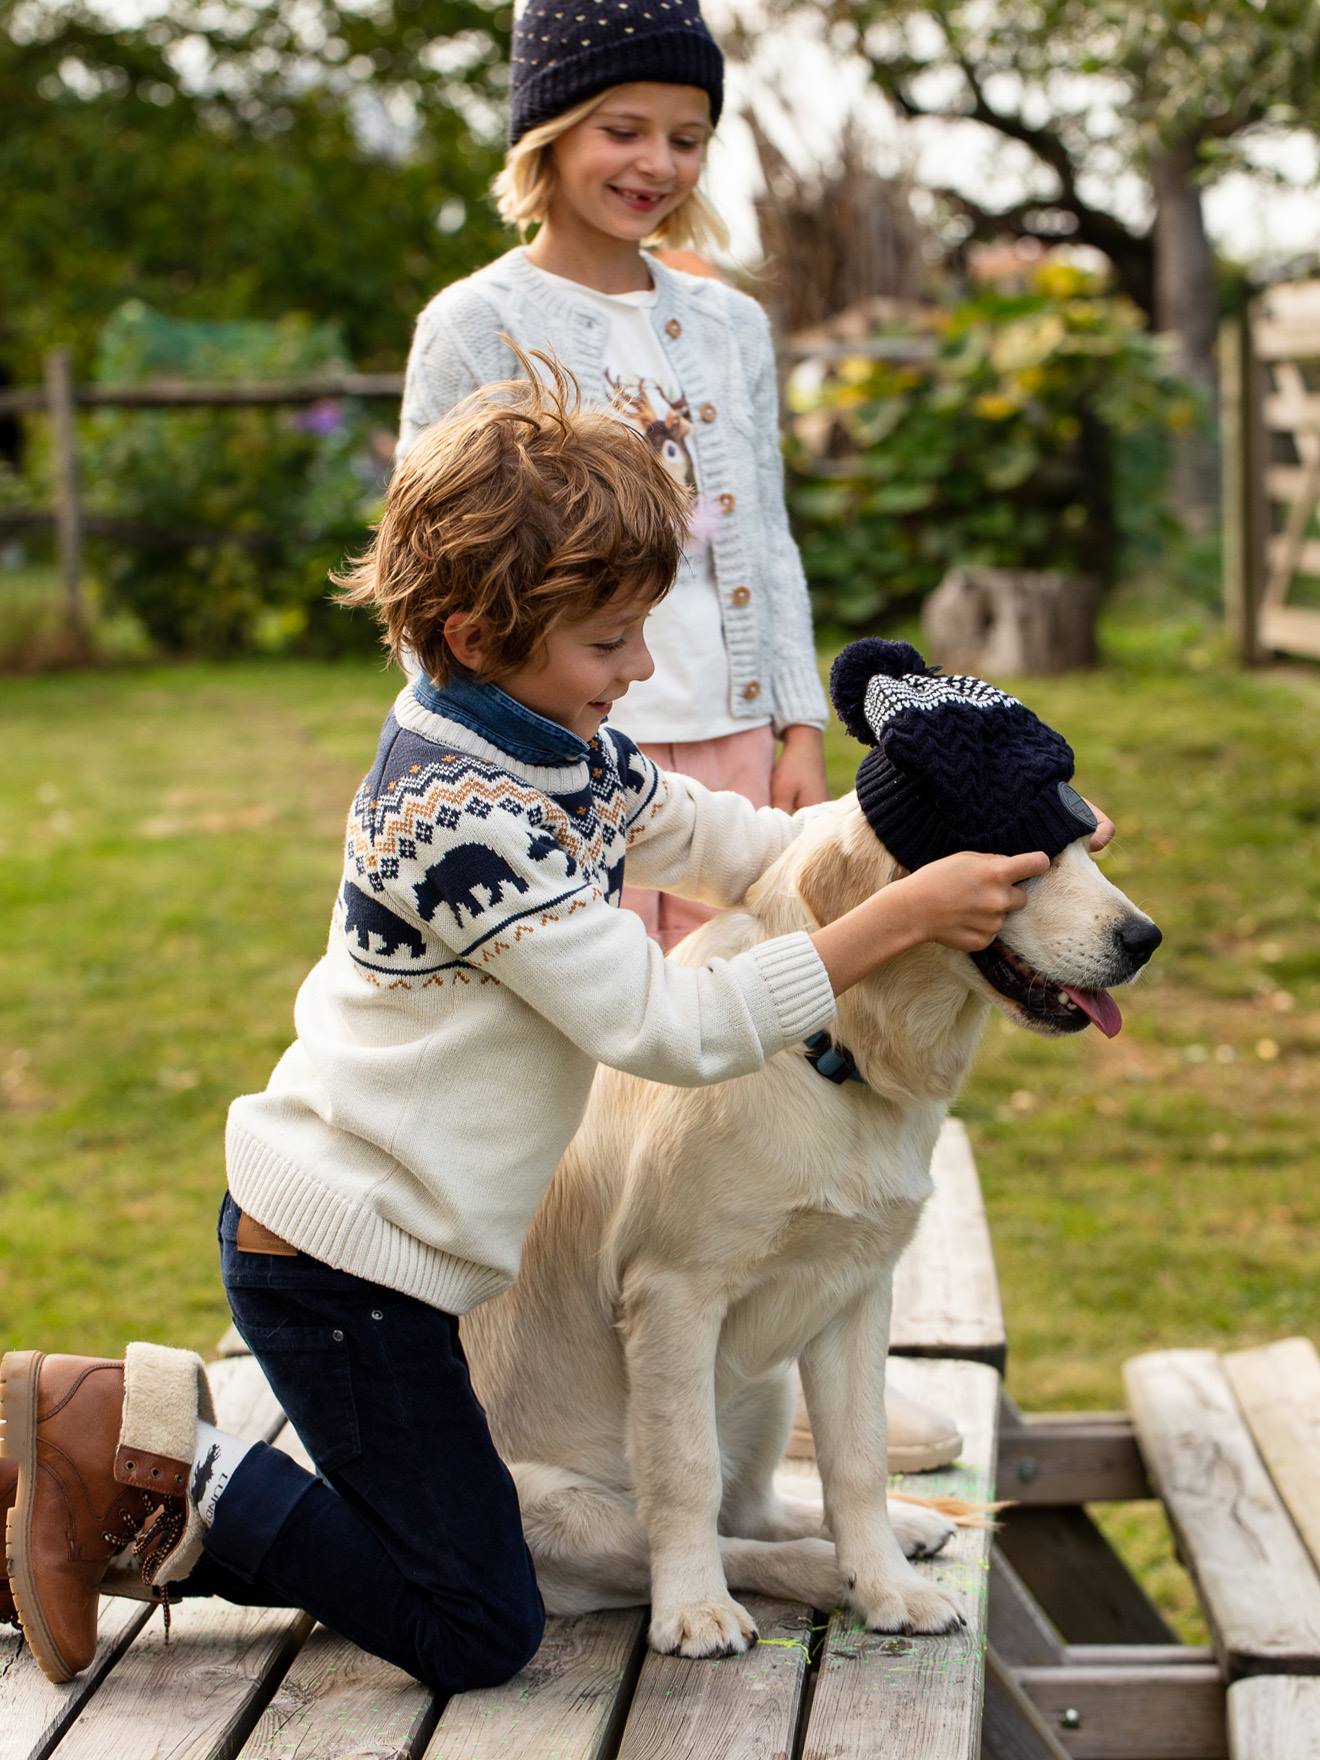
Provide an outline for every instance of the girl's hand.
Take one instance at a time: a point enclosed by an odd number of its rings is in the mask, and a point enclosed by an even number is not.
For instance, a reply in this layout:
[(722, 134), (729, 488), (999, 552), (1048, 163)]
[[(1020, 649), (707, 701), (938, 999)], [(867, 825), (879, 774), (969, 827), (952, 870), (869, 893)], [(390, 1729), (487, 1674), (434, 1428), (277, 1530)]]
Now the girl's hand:
[(771, 787), (771, 805), (791, 813), (801, 808), (821, 803), (829, 798), (825, 769), (823, 731), (807, 724), (795, 724), (785, 728), (782, 737), (782, 748), (773, 769)]
[(999, 933), (1008, 914), (1024, 908), (1029, 897), (1019, 882), (1047, 873), (1051, 859), (1040, 851), (1008, 857), (964, 851), (928, 864), (894, 884), (894, 890), (904, 889), (919, 938), (964, 951), (979, 951), (990, 945)]
[(1096, 852), (1104, 848), (1111, 840), (1115, 833), (1115, 826), (1104, 811), (1088, 799), (1086, 803), (1096, 815), (1099, 824), (1089, 840), (1088, 848), (1092, 852)]

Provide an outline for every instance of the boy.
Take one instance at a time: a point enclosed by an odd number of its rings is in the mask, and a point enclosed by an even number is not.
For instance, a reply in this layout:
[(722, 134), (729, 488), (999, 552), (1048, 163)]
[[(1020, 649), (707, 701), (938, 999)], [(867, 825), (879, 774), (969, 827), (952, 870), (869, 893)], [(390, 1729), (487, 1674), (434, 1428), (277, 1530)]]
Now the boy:
[(835, 994), (922, 938), (981, 948), (1026, 898), (1013, 883), (1048, 866), (1045, 856), (954, 856), (899, 881), (832, 925), (772, 940), (700, 970), (666, 963), (637, 918), (616, 908), (624, 875), (734, 905), (799, 829), (790, 816), (658, 771), (627, 739), (601, 725), (613, 702), (651, 670), (642, 625), (673, 579), (685, 538), (688, 500), (643, 439), (570, 401), (566, 377), (543, 357), (547, 373), (476, 396), (426, 435), (398, 467), (372, 548), (344, 580), (349, 601), (374, 607), (396, 658), (407, 645), (423, 669), (388, 715), (376, 759), (349, 812), (344, 869), (326, 950), (296, 999), (296, 1038), (262, 1092), (234, 1102), (227, 1130), (228, 1189), (220, 1217), (222, 1274), (236, 1323), (319, 1469), (316, 1477), (265, 1444), (248, 1445), (215, 1429), (202, 1364), (190, 1353), (135, 1343), (123, 1362), (15, 1351), (3, 1363), (9, 1576), (25, 1632), (50, 1679), (69, 1680), (95, 1653), (97, 1596), (112, 1557), (130, 1542), (154, 1595), (217, 1593), (243, 1603), (297, 1606), (445, 1694), (507, 1679), (536, 1651), (544, 1619), (510, 1476), (495, 1453), (463, 1359), (458, 1316), (512, 1282), (530, 1217), (577, 1125), (598, 1060), (678, 1085), (733, 1078), (831, 1023)]

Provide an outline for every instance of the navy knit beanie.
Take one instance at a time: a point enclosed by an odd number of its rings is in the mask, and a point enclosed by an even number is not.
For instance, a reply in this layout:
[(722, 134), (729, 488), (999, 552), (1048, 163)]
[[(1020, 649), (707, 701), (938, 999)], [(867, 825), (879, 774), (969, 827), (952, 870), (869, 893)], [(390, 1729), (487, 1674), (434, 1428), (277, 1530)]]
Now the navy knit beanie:
[(845, 647), (831, 669), (830, 694), (841, 719), (852, 735), (873, 748), (860, 764), (855, 788), (864, 816), (894, 857), (909, 871), (963, 849), (1011, 856), (1040, 849), (1051, 857), (1097, 826), (1096, 816), (1070, 784), (1075, 762), (1068, 743), (1018, 700), (975, 677), (943, 676), (907, 643), (869, 639)]
[(723, 57), (703, 21), (697, 0), (531, 0), (514, 25), (509, 140), (511, 146), (530, 130), (615, 85), (633, 82), (690, 85), (707, 91), (713, 126), (718, 122), (723, 102)]

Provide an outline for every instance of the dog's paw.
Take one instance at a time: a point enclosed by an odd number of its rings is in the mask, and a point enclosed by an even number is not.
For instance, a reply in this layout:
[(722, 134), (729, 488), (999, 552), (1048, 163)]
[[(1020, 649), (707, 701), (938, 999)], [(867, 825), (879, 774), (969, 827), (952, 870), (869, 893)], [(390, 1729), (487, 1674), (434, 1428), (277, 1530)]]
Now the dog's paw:
[(715, 1658), (745, 1653), (757, 1640), (757, 1627), (748, 1612), (730, 1597), (695, 1602), (672, 1610), (654, 1609), (649, 1636), (650, 1647), (662, 1654), (677, 1654), (691, 1658)]
[(948, 1633), (966, 1627), (966, 1618), (954, 1600), (914, 1575), (913, 1581), (894, 1584), (862, 1598), (855, 1589), (848, 1598), (869, 1630), (876, 1632), (933, 1635)]
[(888, 1504), (889, 1517), (894, 1534), (905, 1556), (910, 1559), (928, 1558), (939, 1552), (956, 1530), (955, 1522), (937, 1510), (903, 1500), (891, 1499)]

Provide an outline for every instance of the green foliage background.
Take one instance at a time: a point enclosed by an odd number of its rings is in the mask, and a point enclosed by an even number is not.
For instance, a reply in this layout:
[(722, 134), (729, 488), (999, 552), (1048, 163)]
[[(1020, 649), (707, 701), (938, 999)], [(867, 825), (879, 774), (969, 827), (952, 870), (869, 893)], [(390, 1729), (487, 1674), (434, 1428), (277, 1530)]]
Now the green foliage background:
[(73, 348), (77, 373), (90, 369), (101, 324), (127, 299), (136, 298), (181, 317), (275, 319), (297, 311), (337, 322), (350, 358), (364, 370), (401, 365), (417, 311), (432, 292), (498, 251), (502, 234), (485, 194), (504, 148), (499, 121), (511, 13), (496, 0), (367, 0), (351, 7), (328, 0), (179, 0), (138, 26), (117, 25), (79, 0), (0, 0), (0, 378), (39, 384), (43, 352), (57, 343)]
[[(327, 399), (309, 407), (99, 411), (85, 421), (82, 455), (89, 508), (160, 532), (210, 530), (234, 534), (229, 542), (171, 543), (118, 536), (96, 547), (94, 560), (110, 611), (130, 611), (157, 649), (222, 656), (262, 645), (333, 651), (374, 640), (368, 624), (338, 612), (327, 591), (326, 571), (363, 540), (383, 487), (389, 457), (375, 450), (369, 412), (353, 401)], [(162, 377), (189, 377), (212, 382), (306, 378), (351, 367), (338, 325), (291, 316), (273, 323), (169, 321), (135, 300), (118, 309), (101, 334), (96, 376), (105, 383), (129, 385)]]
[(930, 360), (844, 357), (815, 388), (790, 384), (789, 493), (819, 623), (871, 628), (918, 602), (955, 565), (980, 564), (1094, 575), (1109, 586), (1135, 555), (1155, 549), (1171, 529), (1163, 504), (1167, 433), (1193, 423), (1198, 409), (1128, 300), (1100, 295), (1091, 281), (1066, 265), (1049, 265), (1021, 295), (987, 292), (930, 315), (922, 332), (934, 346)]

